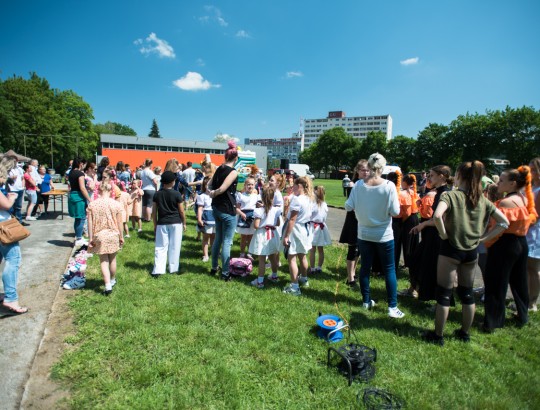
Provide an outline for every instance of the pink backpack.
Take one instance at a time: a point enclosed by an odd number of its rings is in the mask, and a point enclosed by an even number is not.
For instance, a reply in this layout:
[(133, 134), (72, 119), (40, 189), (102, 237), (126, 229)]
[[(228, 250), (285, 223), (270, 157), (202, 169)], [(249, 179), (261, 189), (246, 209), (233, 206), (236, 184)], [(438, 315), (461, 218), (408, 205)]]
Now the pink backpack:
[(253, 269), (251, 260), (246, 258), (230, 258), (229, 269), (231, 274), (237, 276), (246, 276), (251, 273)]

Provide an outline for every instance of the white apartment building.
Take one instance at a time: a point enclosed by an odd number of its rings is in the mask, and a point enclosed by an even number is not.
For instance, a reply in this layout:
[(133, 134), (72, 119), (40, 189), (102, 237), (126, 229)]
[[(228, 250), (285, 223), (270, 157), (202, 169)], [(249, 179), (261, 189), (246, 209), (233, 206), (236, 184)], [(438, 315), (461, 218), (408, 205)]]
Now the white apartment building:
[(388, 115), (365, 116), (347, 117), (344, 111), (333, 111), (329, 113), (327, 118), (317, 119), (304, 119), (304, 147), (307, 148), (325, 131), (336, 127), (340, 127), (344, 128), (346, 132), (356, 138), (366, 138), (369, 131), (381, 131), (385, 133), (388, 140), (392, 139), (392, 117)]

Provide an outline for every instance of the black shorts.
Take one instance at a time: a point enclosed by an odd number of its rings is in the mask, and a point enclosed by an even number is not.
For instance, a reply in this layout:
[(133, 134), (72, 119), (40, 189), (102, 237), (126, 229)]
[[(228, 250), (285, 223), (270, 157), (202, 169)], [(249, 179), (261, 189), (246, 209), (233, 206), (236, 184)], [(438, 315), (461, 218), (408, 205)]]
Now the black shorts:
[(476, 260), (478, 256), (478, 249), (476, 248), (472, 250), (466, 251), (460, 250), (454, 247), (450, 244), (448, 240), (442, 240), (439, 252), (439, 255), (445, 256), (459, 261), (461, 263), (467, 263), (472, 262)]
[(142, 198), (142, 206), (145, 207), (152, 207), (153, 205), (153, 198), (156, 191), (154, 190), (143, 190), (144, 194)]

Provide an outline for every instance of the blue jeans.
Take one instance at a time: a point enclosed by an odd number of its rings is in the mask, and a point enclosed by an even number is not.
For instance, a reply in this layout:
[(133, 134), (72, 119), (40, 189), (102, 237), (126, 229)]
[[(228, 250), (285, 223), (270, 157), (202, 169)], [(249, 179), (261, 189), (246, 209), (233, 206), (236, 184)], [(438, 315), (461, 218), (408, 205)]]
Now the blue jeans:
[(80, 239), (83, 237), (83, 233), (86, 220), (86, 218), (75, 218), (74, 223), (75, 237), (76, 239)]
[(18, 300), (18, 296), (16, 288), (17, 285), (19, 268), (21, 263), (21, 250), (18, 242), (7, 245), (0, 244), (0, 262), (5, 258), (5, 265), (2, 274), (2, 280), (5, 294), (4, 301), (10, 303)]
[(369, 303), (371, 299), (370, 296), (370, 274), (374, 256), (376, 253), (380, 259), (385, 278), (388, 302), (389, 308), (397, 307), (397, 284), (394, 260), (394, 240), (382, 243), (372, 242), (358, 239), (358, 246), (361, 259), (360, 276), (361, 293), (363, 298), (363, 303)]
[(19, 190), (21, 191), (14, 192), (18, 195), (10, 211), (18, 220), (20, 222), (22, 222), (22, 209), (24, 194), (24, 190)]
[(217, 209), (213, 208), (213, 212), (215, 220), (215, 239), (212, 248), (212, 268), (218, 268), (218, 259), (221, 247), (223, 246), (221, 254), (222, 266), (222, 275), (229, 275), (229, 269), (230, 253), (236, 226), (236, 216), (220, 212)]

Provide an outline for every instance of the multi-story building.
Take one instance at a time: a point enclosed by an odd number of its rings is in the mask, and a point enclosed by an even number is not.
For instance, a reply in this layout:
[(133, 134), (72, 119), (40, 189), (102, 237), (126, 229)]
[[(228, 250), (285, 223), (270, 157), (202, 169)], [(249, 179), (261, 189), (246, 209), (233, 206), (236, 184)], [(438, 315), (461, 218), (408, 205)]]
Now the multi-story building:
[(288, 159), (290, 163), (298, 163), (298, 155), (300, 151), (300, 146), (301, 138), (297, 137), (292, 137), (290, 138), (281, 138), (259, 139), (247, 138), (243, 141), (246, 145), (263, 146), (267, 148), (268, 161), (268, 165), (270, 168), (275, 167), (279, 167), (279, 161), (282, 159)]
[(369, 131), (381, 131), (385, 133), (388, 140), (392, 139), (392, 117), (388, 115), (365, 116), (347, 117), (344, 111), (333, 111), (329, 113), (327, 118), (317, 119), (304, 119), (304, 144), (305, 148), (309, 147), (323, 132), (332, 128), (339, 127), (344, 128), (346, 132), (356, 138), (366, 138)]

